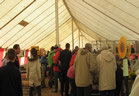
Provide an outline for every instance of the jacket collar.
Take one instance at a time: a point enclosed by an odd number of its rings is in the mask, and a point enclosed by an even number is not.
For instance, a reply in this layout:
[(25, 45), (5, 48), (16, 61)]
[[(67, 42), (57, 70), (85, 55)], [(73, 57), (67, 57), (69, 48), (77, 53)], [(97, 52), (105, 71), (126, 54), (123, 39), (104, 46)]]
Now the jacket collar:
[(15, 63), (10, 61), (6, 64), (9, 66), (15, 66)]

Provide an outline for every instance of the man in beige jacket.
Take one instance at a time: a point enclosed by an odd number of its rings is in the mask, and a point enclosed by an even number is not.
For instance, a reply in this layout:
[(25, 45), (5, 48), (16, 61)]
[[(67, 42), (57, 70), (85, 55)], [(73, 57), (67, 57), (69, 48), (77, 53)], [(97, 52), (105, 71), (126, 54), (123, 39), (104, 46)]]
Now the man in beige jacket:
[(137, 75), (132, 88), (131, 93), (129, 96), (139, 96), (139, 60), (137, 60), (133, 67), (133, 69), (136, 74)]
[(74, 65), (75, 75), (75, 81), (77, 88), (77, 96), (90, 96), (91, 94), (92, 85), (93, 79), (93, 73), (97, 72), (96, 71), (96, 61), (92, 53), (91, 54), (92, 49), (92, 45), (89, 43), (86, 44), (84, 49), (81, 49), (79, 50), (75, 59)]
[(117, 69), (115, 57), (112, 52), (108, 50), (108, 46), (105, 42), (103, 45), (102, 43), (101, 50), (100, 54), (97, 56), (97, 70), (98, 74), (99, 86), (99, 90), (101, 94), (101, 96), (114, 96), (114, 91), (116, 88), (116, 71)]

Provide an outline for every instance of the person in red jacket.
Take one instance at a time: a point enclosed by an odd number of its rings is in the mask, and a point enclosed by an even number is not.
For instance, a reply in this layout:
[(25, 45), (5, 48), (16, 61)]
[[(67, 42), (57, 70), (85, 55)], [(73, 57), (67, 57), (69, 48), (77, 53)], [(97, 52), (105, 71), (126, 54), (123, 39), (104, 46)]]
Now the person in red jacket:
[(53, 61), (54, 65), (53, 69), (54, 73), (54, 80), (55, 90), (54, 88), (53, 92), (58, 92), (57, 88), (58, 90), (58, 77), (60, 80), (60, 85), (61, 83), (61, 71), (59, 67), (60, 67), (59, 61), (60, 51), (63, 49), (59, 48), (57, 47), (59, 46), (55, 46), (55, 55), (53, 57), (54, 63)]
[(70, 67), (74, 64), (75, 58), (77, 54), (77, 52), (75, 52), (72, 56), (70, 63)]
[(71, 95), (69, 96), (76, 96), (77, 93), (76, 92), (75, 77), (75, 72), (73, 66), (77, 53), (76, 51), (72, 56), (70, 63), (70, 68), (68, 69), (67, 76), (69, 80), (70, 86), (71, 84), (71, 89), (70, 93)]

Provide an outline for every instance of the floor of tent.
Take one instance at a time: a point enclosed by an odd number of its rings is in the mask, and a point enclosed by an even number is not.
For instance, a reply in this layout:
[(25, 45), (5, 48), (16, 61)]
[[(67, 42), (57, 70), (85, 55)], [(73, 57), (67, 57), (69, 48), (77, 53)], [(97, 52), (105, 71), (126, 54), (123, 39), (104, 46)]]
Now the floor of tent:
[(42, 96), (60, 96), (60, 92), (56, 93), (52, 93), (52, 89), (50, 88), (42, 88)]
[[(41, 88), (41, 92), (42, 96), (60, 96), (60, 85), (58, 82), (58, 88), (59, 86), (58, 90), (58, 91), (59, 92), (55, 93), (52, 92), (53, 88), (50, 88), (48, 85), (48, 80), (49, 82), (48, 78), (46, 78), (45, 83), (46, 87), (45, 88)], [(29, 96), (29, 86), (25, 86), (27, 87), (23, 87), (23, 96)], [(92, 89), (92, 91), (91, 96), (100, 96), (100, 93), (99, 92)], [(34, 92), (34, 96), (37, 96), (37, 91), (35, 88)], [(70, 87), (69, 89), (69, 94), (70, 92)], [(92, 88), (94, 88), (93, 86)], [(121, 96), (123, 96), (122, 94)]]
[[(42, 95), (40, 96), (60, 96), (60, 91), (56, 93), (54, 93), (52, 92), (52, 88), (47, 88), (49, 87), (45, 88), (41, 88), (41, 93)], [(29, 96), (29, 88), (25, 89), (27, 90), (23, 89), (23, 96)], [(34, 96), (39, 96), (37, 94), (37, 90), (35, 89), (33, 93), (34, 93)]]
[[(60, 96), (60, 89), (58, 93), (54, 93), (52, 92), (52, 88), (42, 88), (41, 90), (42, 96)], [(100, 94), (98, 93), (92, 93), (91, 96), (100, 96)], [(35, 91), (36, 96), (37, 96), (36, 92)], [(26, 96), (25, 94), (24, 96)]]
[[(53, 88), (50, 88), (48, 85), (48, 81), (49, 81), (47, 77), (45, 80), (45, 85), (46, 87), (45, 88), (41, 88), (41, 90), (42, 96), (60, 96), (60, 82), (58, 82), (58, 88), (59, 86), (58, 90), (58, 91), (59, 92), (55, 93), (52, 92)], [(26, 85), (28, 86), (24, 86), (23, 87), (23, 96), (29, 96), (29, 87), (28, 82), (22, 82), (23, 85), (25, 84)], [(100, 94), (97, 90), (93, 90), (93, 89), (96, 89), (93, 85), (92, 88), (91, 96), (100, 96)], [(121, 95), (119, 96), (124, 96), (124, 92), (123, 94), (124, 90), (122, 88), (121, 93)], [(37, 96), (37, 91), (35, 88), (34, 95), (35, 96)], [(72, 87), (68, 86), (70, 87), (69, 90), (69, 94), (70, 92), (70, 88)], [(25, 81), (29, 81), (27, 80), (22, 80)]]
[[(54, 93), (52, 92), (53, 88), (48, 87), (48, 79), (47, 78), (45, 82), (46, 84), (45, 85), (47, 86), (45, 88), (41, 88), (41, 94), (42, 94), (42, 96), (60, 96), (60, 88), (59, 88), (57, 93)], [(23, 86), (23, 96), (29, 96), (29, 87), (27, 83), (27, 86)], [(37, 90), (36, 89), (34, 90), (34, 96), (39, 96), (37, 95)], [(25, 81), (24, 83), (26, 83)], [(25, 85), (23, 84), (23, 85)], [(26, 81), (26, 80), (25, 80)], [(23, 82), (22, 82), (23, 83)], [(27, 82), (28, 83), (28, 82)], [(59, 86), (59, 85), (58, 85)]]
[[(52, 92), (53, 88), (48, 87), (48, 78), (46, 81), (46, 88), (41, 88), (41, 92), (42, 96), (60, 96), (60, 88), (59, 88), (57, 93), (54, 93)], [(29, 86), (25, 86), (27, 87), (23, 87), (23, 96), (29, 96)], [(95, 92), (94, 92), (90, 95), (93, 96), (100, 96), (99, 93)], [(35, 88), (34, 92), (34, 96), (37, 96), (37, 91)], [(70, 87), (69, 89), (69, 94), (70, 92)], [(58, 85), (59, 87), (61, 86), (59, 85)]]
[[(60, 96), (60, 91), (57, 93), (52, 93), (52, 89), (50, 88), (43, 88), (42, 91), (42, 96)], [(91, 96), (100, 96), (100, 94), (98, 93), (92, 93)]]

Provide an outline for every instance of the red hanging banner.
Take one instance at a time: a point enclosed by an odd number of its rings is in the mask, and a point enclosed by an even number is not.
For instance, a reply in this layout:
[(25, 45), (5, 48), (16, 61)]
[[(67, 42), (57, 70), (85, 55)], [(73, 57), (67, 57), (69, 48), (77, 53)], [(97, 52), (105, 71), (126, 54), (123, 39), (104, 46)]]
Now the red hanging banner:
[(2, 48), (0, 48), (0, 68), (2, 65), (2, 61), (1, 61), (3, 58), (4, 49)]
[(29, 50), (26, 50), (25, 54), (25, 58), (24, 61), (25, 59), (24, 64), (27, 64), (28, 60), (28, 58)]

